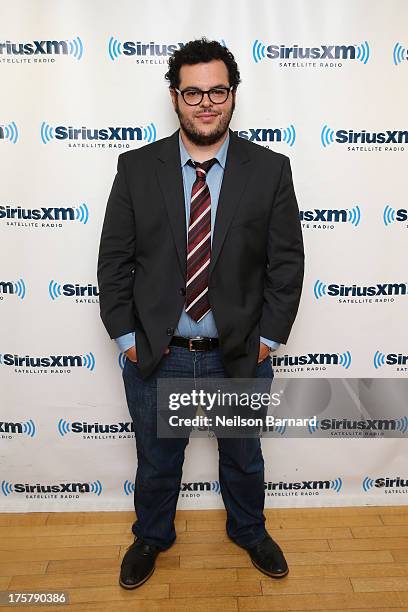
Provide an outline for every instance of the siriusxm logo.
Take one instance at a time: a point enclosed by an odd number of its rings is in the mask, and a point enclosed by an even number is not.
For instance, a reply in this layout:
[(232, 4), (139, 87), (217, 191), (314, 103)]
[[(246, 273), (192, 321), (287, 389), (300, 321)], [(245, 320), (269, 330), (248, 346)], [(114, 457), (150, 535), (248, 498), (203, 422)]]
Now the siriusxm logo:
[(398, 42), (394, 45), (393, 52), (393, 62), (395, 66), (397, 66), (402, 63), (408, 59), (408, 56), (407, 49)]
[(267, 45), (256, 38), (252, 46), (252, 57), (255, 63), (257, 63), (265, 59), (276, 60), (325, 60), (325, 62), (339, 60), (343, 61), (354, 60), (367, 64), (370, 57), (370, 47), (367, 40), (359, 44), (327, 45), (323, 44), (318, 46), (310, 47), (294, 44), (291, 46), (273, 44)]
[(119, 367), (123, 370), (126, 360), (126, 358), (125, 354), (121, 352), (118, 356), (118, 361)]
[[(362, 487), (365, 493), (374, 488), (388, 489), (403, 488), (408, 487), (408, 479), (404, 479), (399, 476), (394, 478), (388, 477), (382, 477), (374, 479), (367, 476), (363, 479), (362, 483)], [(387, 493), (386, 489), (383, 493)]]
[(125, 495), (128, 496), (133, 495), (135, 490), (135, 486), (134, 482), (128, 481), (130, 480), (125, 480), (123, 484), (123, 490)]
[(221, 492), (220, 485), (219, 481), (211, 481), (199, 482), (196, 481), (192, 482), (182, 482), (180, 489), (182, 497), (199, 497), (201, 493), (206, 492), (213, 493), (219, 495)]
[(0, 281), (0, 300), (2, 300), (4, 294), (12, 295), (16, 296), (22, 300), (26, 297), (26, 287), (25, 283), (23, 279), (19, 279), (16, 281)]
[(13, 483), (3, 480), (1, 484), (1, 490), (4, 496), (8, 496), (12, 494), (48, 494), (52, 493), (69, 494), (82, 494), (91, 493), (100, 496), (103, 489), (101, 482), (98, 480), (91, 482), (84, 482), (49, 484), (44, 484), (38, 483), (34, 484), (24, 483)]
[[(25, 435), (32, 438), (35, 437), (37, 432), (35, 422), (31, 419), (23, 422), (0, 422), (0, 434), (18, 434)], [(0, 435), (0, 439), (5, 436)]]
[(296, 131), (294, 125), (290, 124), (287, 128), (250, 128), (246, 130), (235, 130), (234, 133), (240, 137), (250, 141), (251, 142), (283, 142), (287, 144), (291, 147), (294, 145), (296, 138)]
[(308, 492), (326, 490), (331, 490), (338, 493), (342, 490), (342, 479), (339, 477), (332, 480), (314, 480), (294, 482), (287, 482), (283, 481), (275, 482), (270, 481), (264, 483), (264, 487), (267, 494), (271, 494), (271, 492), (287, 491), (294, 492), (291, 494), (296, 495), (300, 492), (300, 495), (306, 494), (304, 495), (313, 494)]
[(0, 365), (9, 366), (35, 368), (58, 368), (69, 367), (67, 368), (80, 367), (93, 371), (95, 367), (95, 358), (92, 352), (81, 355), (54, 355), (39, 357), (33, 357), (29, 355), (21, 356), (14, 354), (0, 354)]
[(371, 286), (353, 285), (349, 286), (341, 284), (326, 284), (319, 280), (317, 280), (314, 285), (313, 289), (314, 297), (318, 300), (324, 297), (361, 297), (384, 296), (396, 296), (407, 295), (408, 283), (379, 283)]
[(325, 148), (334, 143), (345, 144), (406, 144), (408, 141), (408, 130), (388, 130), (381, 132), (376, 132), (368, 131), (364, 129), (360, 131), (356, 131), (352, 129), (340, 129), (335, 131), (325, 124), (322, 128), (320, 136), (321, 144)]
[(385, 226), (389, 226), (391, 224), (395, 222), (404, 222), (408, 220), (408, 209), (397, 209), (397, 210), (390, 206), (386, 205), (383, 212), (383, 222)]
[(148, 43), (144, 43), (140, 41), (121, 41), (112, 36), (108, 40), (108, 55), (112, 61), (116, 60), (120, 55), (129, 56), (154, 57), (167, 57), (173, 54), (176, 50), (180, 49), (185, 45), (182, 43), (156, 43), (152, 41)]
[(25, 56), (63, 55), (69, 55), (78, 60), (82, 59), (84, 48), (81, 38), (78, 36), (71, 40), (36, 40), (28, 42), (12, 42), (10, 41), (0, 42), (0, 55)]
[[(352, 358), (350, 351), (347, 351), (343, 353), (312, 353), (301, 355), (286, 355), (282, 356), (272, 355), (272, 363), (274, 367), (279, 368), (294, 366), (316, 366), (337, 365), (341, 366), (346, 369), (350, 369)], [(311, 370), (321, 368), (314, 368), (312, 367)]]
[(322, 209), (300, 210), (299, 214), (301, 222), (313, 222), (326, 224), (341, 223), (349, 223), (356, 227), (360, 224), (361, 218), (361, 212), (360, 207), (357, 205), (350, 209)]
[(400, 353), (390, 353), (386, 354), (378, 350), (374, 354), (373, 360), (373, 364), (376, 370), (386, 365), (391, 366), (407, 366), (408, 362), (408, 355)]
[[(121, 41), (113, 36), (111, 36), (108, 41), (107, 49), (109, 58), (114, 61), (121, 56), (129, 57), (133, 57), (145, 59), (150, 58), (166, 58), (173, 54), (173, 52), (180, 49), (186, 44), (181, 42), (175, 43), (158, 43), (154, 41), (147, 42), (137, 41)], [(221, 39), (219, 42), (224, 46), (226, 46), (225, 41)], [(165, 63), (163, 59), (161, 63)], [(143, 61), (138, 62), (143, 64)]]
[(405, 434), (408, 428), (408, 417), (404, 416), (398, 419), (343, 419), (327, 418), (320, 420), (316, 420), (316, 423), (308, 425), (309, 434), (313, 434), (319, 431), (330, 431), (338, 433), (353, 431), (357, 431), (365, 434), (366, 432), (373, 433), (387, 431), (398, 431)]
[(5, 125), (0, 125), (0, 140), (4, 140), (9, 142), (15, 145), (19, 137), (19, 132), (16, 123), (13, 121)]
[(57, 429), (61, 437), (64, 437), (69, 434), (120, 434), (124, 433), (131, 434), (134, 432), (133, 422), (120, 422), (108, 424), (92, 423), (76, 421), (72, 422), (62, 418), (58, 420)]
[(66, 283), (62, 285), (54, 280), (49, 281), (48, 289), (49, 297), (54, 301), (62, 296), (69, 297), (95, 297), (99, 296), (99, 291), (97, 286), (91, 284), (83, 285), (71, 283)]
[(78, 206), (66, 207), (46, 207), (30, 209), (20, 207), (0, 206), (0, 220), (4, 219), (8, 221), (11, 220), (23, 220), (44, 221), (43, 227), (50, 226), (49, 222), (58, 222), (77, 221), (83, 224), (87, 224), (89, 217), (89, 210), (86, 203), (82, 203)]
[(103, 128), (88, 128), (85, 126), (77, 127), (60, 125), (53, 127), (46, 122), (42, 122), (40, 130), (40, 136), (43, 144), (48, 144), (51, 140), (72, 141), (106, 141), (111, 142), (116, 141), (144, 141), (148, 143), (156, 141), (157, 135), (156, 125), (152, 122), (145, 127), (135, 127), (131, 126), (123, 127), (116, 127), (110, 126)]

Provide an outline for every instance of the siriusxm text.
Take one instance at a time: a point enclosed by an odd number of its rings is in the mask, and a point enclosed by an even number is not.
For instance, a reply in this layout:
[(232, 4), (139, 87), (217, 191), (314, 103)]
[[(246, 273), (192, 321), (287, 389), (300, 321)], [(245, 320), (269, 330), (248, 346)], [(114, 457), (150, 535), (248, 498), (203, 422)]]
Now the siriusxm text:
[(407, 283), (379, 283), (371, 286), (363, 286), (355, 285), (347, 286), (345, 285), (331, 284), (327, 286), (327, 294), (331, 296), (378, 296), (401, 295), (407, 295)]
[(78, 128), (71, 126), (61, 126), (55, 126), (55, 138), (58, 140), (106, 140), (110, 141), (143, 140), (143, 129), (140, 127), (117, 127), (109, 126), (105, 128), (88, 128), (85, 126)]
[(27, 209), (20, 207), (0, 206), (0, 219), (6, 218), (7, 219), (25, 219), (58, 221), (75, 220), (75, 210), (71, 207), (63, 208), (65, 207), (44, 207), (37, 209)]
[(2, 364), (10, 366), (39, 367), (84, 367), (84, 358), (80, 355), (53, 355), (41, 357), (32, 357), (28, 355), (22, 356), (10, 354), (3, 354)]
[(341, 361), (341, 355), (334, 353), (330, 354), (328, 353), (324, 354), (312, 353), (292, 356), (288, 355), (280, 356), (272, 356), (272, 364), (277, 367), (281, 366), (300, 365), (312, 365), (310, 364), (320, 365), (324, 364), (329, 365), (338, 365)]
[(0, 55), (30, 55), (69, 54), (69, 45), (67, 41), (63, 40), (33, 40), (35, 41), (28, 42), (14, 43), (10, 41), (0, 42)]
[(349, 59), (353, 60), (356, 59), (356, 47), (353, 45), (321, 45), (317, 47), (301, 47), (295, 44), (291, 47), (283, 45), (269, 45), (266, 49), (266, 56), (271, 59), (340, 59), (345, 60)]

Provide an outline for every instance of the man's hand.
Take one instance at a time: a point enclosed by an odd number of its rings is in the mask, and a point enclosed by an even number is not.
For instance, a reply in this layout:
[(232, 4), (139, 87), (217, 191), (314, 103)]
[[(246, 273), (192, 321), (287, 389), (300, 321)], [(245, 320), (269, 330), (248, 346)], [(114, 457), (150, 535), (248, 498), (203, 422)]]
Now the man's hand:
[(129, 360), (135, 363), (137, 363), (137, 358), (136, 347), (135, 345), (131, 347), (126, 351), (125, 350), (125, 354)]
[(261, 342), (260, 343), (258, 359), (258, 363), (259, 363), (265, 359), (270, 353), (270, 348), (265, 344)]
[[(126, 351), (125, 350), (125, 355), (127, 356), (129, 360), (135, 363), (137, 363), (138, 362), (136, 350), (136, 346), (135, 345), (131, 347)], [(168, 354), (170, 351), (169, 347), (165, 349), (164, 354)]]

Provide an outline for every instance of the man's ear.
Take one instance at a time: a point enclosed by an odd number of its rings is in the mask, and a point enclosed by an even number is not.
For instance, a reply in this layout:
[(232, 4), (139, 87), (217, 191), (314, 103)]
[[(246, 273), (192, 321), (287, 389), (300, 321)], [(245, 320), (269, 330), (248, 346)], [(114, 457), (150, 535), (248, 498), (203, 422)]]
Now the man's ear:
[(178, 95), (176, 91), (172, 88), (169, 89), (169, 90), (173, 106), (174, 110), (176, 110), (177, 100), (177, 95)]

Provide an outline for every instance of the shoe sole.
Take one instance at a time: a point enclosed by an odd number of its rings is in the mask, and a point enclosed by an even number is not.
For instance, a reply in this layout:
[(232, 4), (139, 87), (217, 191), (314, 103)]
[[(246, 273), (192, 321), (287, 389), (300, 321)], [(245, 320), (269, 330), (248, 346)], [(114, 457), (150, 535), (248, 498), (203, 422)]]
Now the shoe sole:
[(155, 567), (153, 567), (153, 568), (149, 574), (141, 581), (133, 585), (128, 585), (124, 583), (119, 579), (119, 585), (123, 588), (129, 590), (131, 590), (139, 587), (147, 581), (152, 575), (155, 569)]
[(262, 568), (258, 565), (251, 559), (252, 564), (260, 571), (264, 574), (270, 577), (278, 579), (282, 578), (288, 575), (289, 571), (289, 569), (284, 573), (275, 574), (270, 572), (268, 572), (264, 569)]

